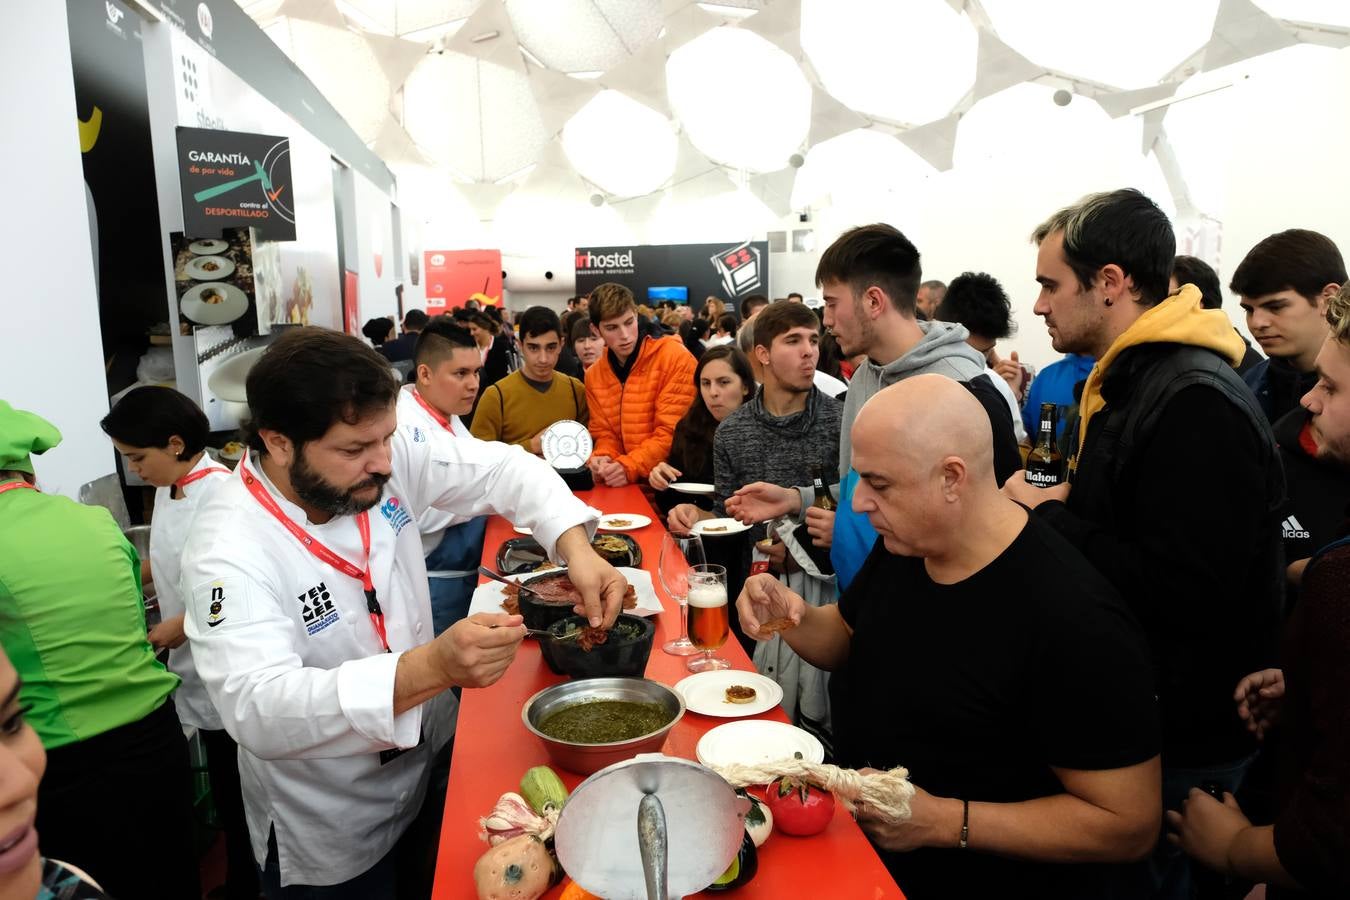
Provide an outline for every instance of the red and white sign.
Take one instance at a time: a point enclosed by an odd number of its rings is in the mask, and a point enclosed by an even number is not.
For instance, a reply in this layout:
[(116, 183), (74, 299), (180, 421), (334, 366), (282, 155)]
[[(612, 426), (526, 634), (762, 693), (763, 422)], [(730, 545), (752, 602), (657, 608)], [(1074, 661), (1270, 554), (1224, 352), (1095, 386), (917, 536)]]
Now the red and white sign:
[(471, 250), (451, 251), (429, 250), (424, 253), (426, 308), (428, 315), (437, 315), (458, 307), (463, 307), (469, 299), (476, 300), (480, 306), (497, 305), (501, 303), (503, 288), (501, 254), (499, 250)]

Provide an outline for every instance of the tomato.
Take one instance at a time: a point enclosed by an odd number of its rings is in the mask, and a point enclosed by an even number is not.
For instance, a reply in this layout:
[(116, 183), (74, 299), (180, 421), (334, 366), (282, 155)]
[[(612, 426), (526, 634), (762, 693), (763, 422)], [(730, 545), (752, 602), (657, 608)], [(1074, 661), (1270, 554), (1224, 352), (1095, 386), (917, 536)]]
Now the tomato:
[(809, 836), (817, 834), (824, 830), (834, 814), (834, 798), (830, 792), (806, 782), (790, 777), (780, 777), (772, 782), (765, 791), (765, 801), (772, 815), (775, 828), (784, 833), (796, 836)]

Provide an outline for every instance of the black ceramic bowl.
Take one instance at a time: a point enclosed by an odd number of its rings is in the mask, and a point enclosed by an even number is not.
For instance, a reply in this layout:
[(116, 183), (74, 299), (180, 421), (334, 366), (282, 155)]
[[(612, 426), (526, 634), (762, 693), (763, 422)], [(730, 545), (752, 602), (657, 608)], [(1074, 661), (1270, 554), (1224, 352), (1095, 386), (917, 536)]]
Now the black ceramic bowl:
[(538, 630), (546, 630), (555, 622), (573, 615), (573, 603), (553, 603), (541, 601), (530, 589), (529, 585), (565, 577), (569, 574), (566, 569), (554, 569), (528, 579), (521, 580), (521, 589), (519, 595), (520, 612), (524, 619), (524, 623), (527, 628)]
[(569, 633), (586, 627), (588, 621), (582, 616), (571, 615), (552, 624), (549, 628), (550, 637), (541, 639), (540, 646), (545, 661), (553, 672), (576, 678), (615, 677), (643, 677), (653, 644), (655, 629), (652, 619), (621, 613), (606, 642), (587, 651), (582, 650), (576, 637), (563, 637)]

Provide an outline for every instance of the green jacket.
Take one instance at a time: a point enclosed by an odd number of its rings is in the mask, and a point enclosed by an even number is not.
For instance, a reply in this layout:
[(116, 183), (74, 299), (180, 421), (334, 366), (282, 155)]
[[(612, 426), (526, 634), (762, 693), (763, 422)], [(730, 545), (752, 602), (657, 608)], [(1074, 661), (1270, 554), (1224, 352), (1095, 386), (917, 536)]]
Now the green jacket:
[(21, 703), (30, 708), (27, 717), (48, 750), (74, 743), (141, 719), (162, 705), (180, 681), (157, 661), (146, 636), (138, 556), (106, 510), (28, 489), (0, 493), (0, 642), (22, 680)]

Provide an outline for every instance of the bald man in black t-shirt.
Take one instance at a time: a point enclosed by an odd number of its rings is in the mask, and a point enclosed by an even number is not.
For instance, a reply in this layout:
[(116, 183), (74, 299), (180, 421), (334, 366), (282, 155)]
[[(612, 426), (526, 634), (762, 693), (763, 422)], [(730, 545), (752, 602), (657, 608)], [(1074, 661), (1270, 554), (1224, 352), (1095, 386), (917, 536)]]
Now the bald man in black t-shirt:
[(747, 635), (759, 637), (759, 623), (784, 616), (798, 623), (781, 635), (803, 659), (834, 673), (831, 686), (838, 763), (860, 769), (906, 766), (917, 789), (909, 822), (889, 825), (863, 806), (858, 819), (910, 900), (952, 897), (1118, 898), (1148, 896), (1141, 860), (1156, 842), (1161, 814), (1158, 716), (1147, 652), (1140, 628), (1115, 592), (1072, 546), (1022, 506), (1001, 496), (995, 480), (990, 425), (982, 407), (959, 382), (928, 374), (904, 380), (869, 399), (853, 424), (853, 466), (861, 474), (853, 507), (867, 516), (881, 538), (838, 606), (811, 607), (771, 577), (750, 578), (737, 606)]

